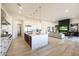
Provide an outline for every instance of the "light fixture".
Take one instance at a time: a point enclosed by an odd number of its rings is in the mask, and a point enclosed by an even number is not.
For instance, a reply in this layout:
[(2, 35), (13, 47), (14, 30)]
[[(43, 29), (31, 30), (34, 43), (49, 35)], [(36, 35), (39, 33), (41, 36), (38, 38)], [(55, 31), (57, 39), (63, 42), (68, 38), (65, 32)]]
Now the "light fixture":
[(20, 7), (18, 8), (22, 10), (24, 8)]
[(20, 8), (18, 9), (23, 9), (20, 3), (17, 3), (17, 6)]
[(70, 11), (68, 9), (64, 11), (67, 13)]
[(70, 16), (73, 18), (74, 18), (74, 16)]
[(19, 11), (19, 14), (21, 14), (21, 11)]
[(17, 3), (17, 5), (19, 9), (18, 13), (21, 14), (23, 12), (21, 10), (23, 9), (20, 3)]

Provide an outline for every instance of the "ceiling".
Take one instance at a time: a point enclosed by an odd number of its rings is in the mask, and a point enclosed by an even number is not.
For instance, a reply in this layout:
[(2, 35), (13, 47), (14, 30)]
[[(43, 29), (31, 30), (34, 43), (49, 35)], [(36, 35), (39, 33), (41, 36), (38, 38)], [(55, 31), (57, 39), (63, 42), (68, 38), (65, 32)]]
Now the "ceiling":
[[(79, 4), (77, 3), (19, 3), (21, 4), (13, 3), (4, 3), (3, 2), (2, 7), (6, 9), (6, 10), (12, 17), (20, 19), (18, 18), (32, 18), (44, 20), (48, 20), (53, 21), (58, 20), (62, 18), (66, 18), (79, 17)], [(22, 8), (19, 8), (20, 7)]]

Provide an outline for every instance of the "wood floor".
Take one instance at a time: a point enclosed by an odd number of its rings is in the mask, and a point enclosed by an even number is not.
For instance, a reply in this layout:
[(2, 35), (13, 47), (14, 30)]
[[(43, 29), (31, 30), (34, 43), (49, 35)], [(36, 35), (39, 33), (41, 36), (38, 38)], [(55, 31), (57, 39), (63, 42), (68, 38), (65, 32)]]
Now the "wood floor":
[(7, 53), (7, 56), (79, 56), (79, 43), (75, 42), (68, 41), (64, 42), (63, 40), (51, 37), (49, 37), (49, 44), (41, 48), (34, 51), (31, 50), (31, 49), (22, 37), (19, 37), (14, 40), (13, 41), (10, 48), (9, 49)]

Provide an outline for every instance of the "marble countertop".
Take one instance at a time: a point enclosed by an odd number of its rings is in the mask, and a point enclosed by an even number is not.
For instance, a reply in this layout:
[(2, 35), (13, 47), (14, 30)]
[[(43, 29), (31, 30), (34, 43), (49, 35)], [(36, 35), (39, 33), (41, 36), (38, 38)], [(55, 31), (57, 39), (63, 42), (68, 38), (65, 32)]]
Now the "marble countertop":
[(38, 34), (34, 33), (32, 34), (24, 33), (30, 36), (36, 36), (43, 35), (47, 35), (49, 34), (41, 33), (36, 33)]

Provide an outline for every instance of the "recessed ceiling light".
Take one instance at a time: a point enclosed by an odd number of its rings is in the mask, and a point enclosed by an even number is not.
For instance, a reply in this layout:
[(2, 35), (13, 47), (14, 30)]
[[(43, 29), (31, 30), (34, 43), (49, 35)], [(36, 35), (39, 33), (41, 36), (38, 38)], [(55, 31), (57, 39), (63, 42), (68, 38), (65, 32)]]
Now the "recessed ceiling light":
[(19, 9), (24, 9), (21, 7), (19, 7)]
[(70, 10), (65, 10), (66, 13), (70, 12), (68, 11)]
[(74, 17), (73, 15), (72, 18)]
[(18, 12), (21, 14), (21, 11)]

